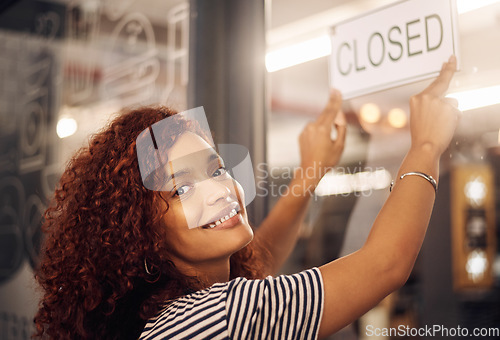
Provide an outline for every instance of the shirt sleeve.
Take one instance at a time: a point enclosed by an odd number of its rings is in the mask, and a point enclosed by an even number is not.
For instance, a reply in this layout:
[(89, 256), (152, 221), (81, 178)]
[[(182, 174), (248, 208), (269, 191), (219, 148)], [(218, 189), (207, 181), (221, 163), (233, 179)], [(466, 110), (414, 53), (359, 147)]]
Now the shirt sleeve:
[(229, 338), (237, 339), (317, 339), (319, 327), (323, 310), (323, 283), (321, 274), (318, 268), (313, 268), (297, 274), (279, 276), (275, 278), (270, 276), (263, 280), (247, 280), (243, 278), (235, 279), (229, 283), (226, 303)]

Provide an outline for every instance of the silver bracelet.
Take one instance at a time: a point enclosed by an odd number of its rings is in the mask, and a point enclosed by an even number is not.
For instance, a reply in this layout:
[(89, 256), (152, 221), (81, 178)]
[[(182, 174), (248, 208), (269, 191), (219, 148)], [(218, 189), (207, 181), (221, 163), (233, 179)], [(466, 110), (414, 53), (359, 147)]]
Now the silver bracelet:
[[(399, 177), (400, 180), (404, 178), (406, 176), (414, 175), (419, 176), (425, 179), (430, 182), (433, 187), (435, 191), (436, 194), (437, 192), (437, 183), (435, 179), (431, 176), (421, 172), (407, 172), (409, 173), (405, 173)], [(390, 189), (391, 193), (394, 185), (394, 181), (391, 181)]]

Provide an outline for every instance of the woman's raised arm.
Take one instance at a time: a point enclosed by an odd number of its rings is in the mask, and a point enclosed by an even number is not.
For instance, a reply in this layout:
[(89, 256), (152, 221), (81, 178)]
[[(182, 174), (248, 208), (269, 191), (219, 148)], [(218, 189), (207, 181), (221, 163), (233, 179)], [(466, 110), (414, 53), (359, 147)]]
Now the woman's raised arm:
[(422, 92), (410, 98), (410, 120), (412, 145), (400, 168), (394, 189), (378, 215), (366, 242), (362, 248), (354, 253), (320, 267), (324, 282), (324, 311), (319, 330), (319, 336), (324, 337), (339, 330), (355, 320), (377, 304), (386, 296), (403, 285), (409, 276), (425, 236), (435, 198), (435, 189), (430, 181), (418, 175), (409, 175), (400, 180), (400, 176), (409, 172), (421, 172), (437, 180), (439, 172), (439, 158), (450, 142), (457, 124), (458, 111), (450, 100), (443, 98), (456, 69), (456, 59), (452, 57), (444, 64), (440, 74), (434, 82)]
[[(328, 103), (316, 121), (307, 124), (299, 138), (299, 143), (301, 158), (301, 164), (295, 171), (293, 179), (288, 186), (288, 190), (279, 200), (273, 208), (268, 216), (257, 229), (256, 236), (261, 242), (266, 245), (271, 255), (266, 261), (269, 265), (269, 274), (275, 274), (288, 257), (295, 245), (308, 207), (311, 196), (324, 173), (337, 164), (343, 151), (346, 133), (346, 124), (340, 109), (342, 100), (340, 92), (333, 90)], [(331, 135), (333, 124), (337, 130), (337, 139), (332, 141)]]

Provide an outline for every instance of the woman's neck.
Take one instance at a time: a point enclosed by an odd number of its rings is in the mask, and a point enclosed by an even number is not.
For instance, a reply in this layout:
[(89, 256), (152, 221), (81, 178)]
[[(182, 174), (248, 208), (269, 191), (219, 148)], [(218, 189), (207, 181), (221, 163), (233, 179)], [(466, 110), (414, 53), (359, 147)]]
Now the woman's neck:
[(230, 273), (230, 263), (229, 258), (225, 258), (193, 263), (186, 262), (181, 259), (177, 258), (172, 260), (179, 271), (180, 271), (185, 275), (191, 276), (199, 278), (201, 282), (203, 282), (208, 286), (203, 288), (207, 288), (215, 283), (221, 282), (225, 282), (229, 281)]

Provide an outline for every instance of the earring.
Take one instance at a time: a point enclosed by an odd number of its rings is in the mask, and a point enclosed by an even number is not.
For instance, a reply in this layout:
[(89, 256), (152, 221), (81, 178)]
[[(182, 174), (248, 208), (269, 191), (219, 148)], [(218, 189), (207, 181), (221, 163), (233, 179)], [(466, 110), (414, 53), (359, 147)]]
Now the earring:
[(154, 273), (150, 272), (150, 270), (148, 268), (146, 260), (146, 258), (144, 258), (144, 264), (145, 270), (148, 275), (152, 275)]

